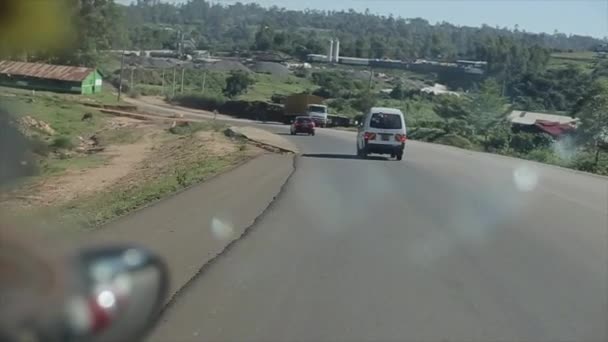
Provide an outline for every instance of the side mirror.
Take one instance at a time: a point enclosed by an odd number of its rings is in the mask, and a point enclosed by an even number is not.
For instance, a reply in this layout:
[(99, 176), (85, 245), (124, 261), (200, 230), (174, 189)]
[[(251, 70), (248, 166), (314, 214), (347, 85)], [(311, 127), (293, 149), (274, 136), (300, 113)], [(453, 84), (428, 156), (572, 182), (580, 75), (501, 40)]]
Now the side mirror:
[(65, 319), (63, 324), (67, 341), (136, 341), (142, 339), (155, 323), (166, 296), (168, 288), (168, 271), (163, 261), (154, 254), (142, 248), (131, 246), (93, 247), (80, 252), (71, 259), (75, 291), (68, 294), (65, 307)]

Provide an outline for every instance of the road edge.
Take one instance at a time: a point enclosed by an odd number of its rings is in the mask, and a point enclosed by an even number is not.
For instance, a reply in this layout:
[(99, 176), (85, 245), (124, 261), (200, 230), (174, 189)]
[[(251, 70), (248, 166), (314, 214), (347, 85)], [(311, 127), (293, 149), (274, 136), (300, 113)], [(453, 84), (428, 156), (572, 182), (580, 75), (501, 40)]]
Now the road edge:
[(192, 285), (199, 278), (220, 258), (225, 255), (241, 241), (247, 237), (258, 225), (266, 215), (276, 204), (283, 194), (286, 188), (290, 183), (297, 168), (297, 161), (298, 159), (294, 153), (292, 156), (292, 168), (284, 183), (280, 187), (277, 193), (266, 206), (253, 220), (251, 224), (245, 227), (240, 235), (232, 240), (220, 251), (215, 255), (204, 262), (198, 270), (181, 286), (168, 297), (160, 311), (157, 317), (160, 320), (163, 316), (175, 303)]

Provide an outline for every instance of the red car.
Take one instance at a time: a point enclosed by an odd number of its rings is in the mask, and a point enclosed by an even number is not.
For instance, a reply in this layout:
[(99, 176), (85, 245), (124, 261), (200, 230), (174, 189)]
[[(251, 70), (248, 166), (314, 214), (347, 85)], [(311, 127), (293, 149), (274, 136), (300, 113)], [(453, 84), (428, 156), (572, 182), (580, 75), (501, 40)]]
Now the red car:
[(299, 133), (306, 133), (310, 135), (315, 135), (315, 125), (313, 121), (310, 117), (296, 117), (291, 126), (290, 131), (291, 135), (295, 135)]

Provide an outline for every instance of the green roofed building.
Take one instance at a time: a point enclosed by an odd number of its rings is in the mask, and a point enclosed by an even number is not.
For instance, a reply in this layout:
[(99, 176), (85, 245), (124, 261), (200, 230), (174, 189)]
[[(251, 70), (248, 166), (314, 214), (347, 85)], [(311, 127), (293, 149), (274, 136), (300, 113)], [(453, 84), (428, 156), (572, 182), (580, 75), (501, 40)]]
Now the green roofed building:
[(0, 61), (0, 85), (4, 86), (58, 92), (84, 94), (92, 94), (102, 92), (102, 74), (95, 69), (91, 68), (34, 63), (7, 61)]

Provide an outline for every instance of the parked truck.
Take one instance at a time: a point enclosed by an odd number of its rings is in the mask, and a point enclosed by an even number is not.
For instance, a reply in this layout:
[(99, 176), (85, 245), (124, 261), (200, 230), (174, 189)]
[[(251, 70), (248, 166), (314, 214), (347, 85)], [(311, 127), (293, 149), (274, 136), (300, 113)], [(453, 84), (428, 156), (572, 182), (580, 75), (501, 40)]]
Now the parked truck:
[(310, 116), (312, 119), (318, 127), (325, 127), (328, 122), (328, 107), (322, 104), (323, 98), (314, 95), (306, 94), (295, 94), (290, 96), (286, 97), (284, 107), (284, 115), (283, 122), (287, 124), (291, 123), (296, 116)]

